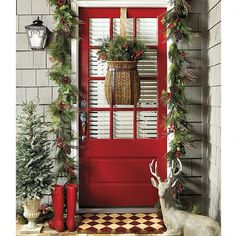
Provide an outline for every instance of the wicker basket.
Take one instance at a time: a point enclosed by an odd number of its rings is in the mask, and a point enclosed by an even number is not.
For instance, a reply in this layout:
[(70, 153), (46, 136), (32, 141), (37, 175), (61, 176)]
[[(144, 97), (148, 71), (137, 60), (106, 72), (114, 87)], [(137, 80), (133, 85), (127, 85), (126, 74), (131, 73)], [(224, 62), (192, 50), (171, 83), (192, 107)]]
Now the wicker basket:
[(140, 95), (140, 80), (137, 69), (137, 61), (108, 61), (108, 69), (105, 80), (105, 95), (107, 100), (110, 105), (133, 105), (137, 103), (139, 99)]

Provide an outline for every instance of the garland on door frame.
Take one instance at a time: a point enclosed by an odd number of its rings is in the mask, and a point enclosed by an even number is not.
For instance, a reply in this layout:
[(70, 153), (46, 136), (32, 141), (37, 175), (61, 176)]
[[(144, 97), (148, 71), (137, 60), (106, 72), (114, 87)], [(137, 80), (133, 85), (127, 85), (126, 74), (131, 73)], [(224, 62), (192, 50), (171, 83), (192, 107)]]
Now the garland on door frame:
[(70, 4), (68, 0), (49, 0), (50, 5), (55, 8), (54, 13), (55, 23), (54, 38), (53, 42), (49, 45), (50, 60), (52, 64), (49, 74), (49, 78), (59, 86), (57, 99), (50, 104), (50, 109), (52, 126), (52, 130), (56, 137), (55, 144), (56, 148), (55, 161), (58, 167), (57, 172), (58, 175), (66, 175), (68, 179), (68, 182), (74, 182), (76, 179), (76, 175), (75, 171), (77, 166), (76, 162), (71, 155), (71, 143), (74, 139), (74, 135), (71, 128), (71, 123), (74, 119), (76, 110), (73, 108), (73, 104), (76, 103), (77, 97), (77, 88), (72, 84), (71, 55), (71, 39), (76, 38), (75, 32), (77, 24), (81, 22), (75, 17), (70, 7)]
[[(190, 43), (192, 39), (191, 34), (191, 29), (185, 25), (189, 14), (190, 6), (187, 0), (171, 0), (171, 8), (164, 17), (162, 23), (166, 26), (167, 32), (167, 36), (172, 42), (169, 48), (168, 56), (171, 63), (168, 78), (169, 86), (168, 91), (164, 91), (162, 96), (163, 100), (168, 106), (169, 112), (166, 119), (166, 123), (168, 134), (171, 138), (170, 145), (170, 149), (167, 155), (167, 159), (170, 165), (173, 159), (175, 167), (179, 164), (176, 158), (180, 158), (185, 155), (187, 146), (192, 146), (192, 141), (191, 128), (188, 122), (188, 104), (186, 98), (185, 91), (186, 83), (190, 80), (196, 79), (195, 74), (191, 68), (191, 63), (187, 55), (187, 53), (180, 49), (180, 42)], [(174, 191), (174, 197), (178, 206), (184, 208), (183, 199), (181, 199), (181, 195), (186, 187), (186, 178), (182, 175)]]

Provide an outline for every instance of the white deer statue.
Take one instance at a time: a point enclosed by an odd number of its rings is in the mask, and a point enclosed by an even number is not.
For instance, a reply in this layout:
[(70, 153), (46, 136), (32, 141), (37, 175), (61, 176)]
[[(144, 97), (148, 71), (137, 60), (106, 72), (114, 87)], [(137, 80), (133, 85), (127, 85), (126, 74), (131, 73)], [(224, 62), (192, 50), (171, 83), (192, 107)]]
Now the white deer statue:
[(161, 179), (157, 172), (157, 161), (153, 160), (149, 165), (150, 171), (153, 177), (151, 177), (151, 182), (154, 187), (158, 189), (158, 190), (163, 218), (164, 223), (167, 229), (167, 231), (162, 235), (171, 236), (220, 236), (220, 227), (218, 223), (212, 219), (206, 216), (198, 215), (192, 213), (177, 209), (174, 205), (172, 194), (172, 189), (176, 184), (178, 180), (173, 181), (174, 177), (177, 178), (182, 171), (182, 165), (181, 161), (177, 158), (179, 165), (179, 169), (177, 173), (174, 173), (173, 161), (172, 160), (171, 172), (165, 181), (161, 181)]

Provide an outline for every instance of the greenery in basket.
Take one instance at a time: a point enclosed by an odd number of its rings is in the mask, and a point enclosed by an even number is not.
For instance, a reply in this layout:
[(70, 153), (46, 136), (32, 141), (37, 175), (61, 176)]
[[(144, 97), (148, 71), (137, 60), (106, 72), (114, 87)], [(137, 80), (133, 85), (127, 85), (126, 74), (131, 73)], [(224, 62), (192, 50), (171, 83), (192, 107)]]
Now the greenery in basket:
[(49, 132), (47, 129), (46, 125), (43, 121), (43, 115), (38, 115), (36, 111), (36, 105), (31, 101), (23, 104), (22, 109), (22, 114), (18, 118), (17, 125), (19, 129), (17, 136), (17, 141), (16, 146), (17, 150), (16, 157), (16, 193), (18, 200), (31, 199), (38, 199), (42, 197), (42, 194), (50, 189), (52, 182), (53, 173), (52, 172), (53, 163), (49, 156), (50, 156), (50, 142), (48, 138)]
[(112, 39), (100, 39), (97, 41), (101, 42), (101, 47), (97, 53), (98, 57), (99, 60), (114, 61), (137, 61), (143, 59), (145, 51), (146, 51), (146, 47), (142, 42), (135, 39), (134, 40), (130, 40), (125, 37), (124, 37), (119, 36)]

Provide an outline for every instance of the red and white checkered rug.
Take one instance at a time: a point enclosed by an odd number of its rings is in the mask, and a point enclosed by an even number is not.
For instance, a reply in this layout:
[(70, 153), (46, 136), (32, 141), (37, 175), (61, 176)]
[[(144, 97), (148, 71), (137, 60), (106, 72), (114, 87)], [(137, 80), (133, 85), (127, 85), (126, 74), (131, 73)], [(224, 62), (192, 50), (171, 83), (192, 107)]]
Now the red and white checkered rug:
[(91, 234), (102, 233), (123, 234), (127, 233), (146, 234), (160, 234), (166, 231), (166, 229), (164, 225), (161, 217), (155, 213), (150, 214), (146, 213), (139, 213), (135, 214), (129, 213), (114, 213), (106, 214), (103, 213), (99, 214), (82, 214), (79, 223), (77, 231), (79, 233), (84, 233)]

